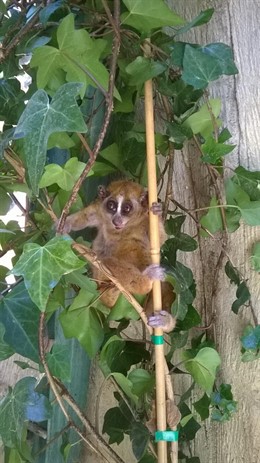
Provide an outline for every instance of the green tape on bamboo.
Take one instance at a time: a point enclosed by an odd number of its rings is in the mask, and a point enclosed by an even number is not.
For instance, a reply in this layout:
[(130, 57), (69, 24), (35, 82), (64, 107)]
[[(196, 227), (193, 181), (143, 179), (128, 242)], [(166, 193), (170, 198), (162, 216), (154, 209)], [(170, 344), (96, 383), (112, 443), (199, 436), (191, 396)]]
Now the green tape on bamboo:
[(161, 335), (152, 335), (151, 338), (152, 343), (155, 345), (160, 345), (164, 344), (164, 337)]
[(177, 431), (168, 430), (164, 431), (156, 431), (155, 434), (155, 442), (161, 441), (172, 442), (177, 442), (178, 440), (179, 432)]

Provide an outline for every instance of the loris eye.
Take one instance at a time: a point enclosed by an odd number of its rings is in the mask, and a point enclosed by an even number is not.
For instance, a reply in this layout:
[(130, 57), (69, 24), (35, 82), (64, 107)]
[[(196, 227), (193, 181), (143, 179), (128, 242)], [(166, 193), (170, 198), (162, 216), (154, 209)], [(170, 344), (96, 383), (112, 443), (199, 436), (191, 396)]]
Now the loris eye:
[(127, 215), (128, 214), (130, 213), (133, 207), (131, 203), (125, 203), (124, 205), (123, 203), (122, 209), (122, 213)]
[(109, 211), (116, 212), (117, 210), (117, 203), (115, 201), (111, 200), (109, 200), (106, 205), (107, 210)]

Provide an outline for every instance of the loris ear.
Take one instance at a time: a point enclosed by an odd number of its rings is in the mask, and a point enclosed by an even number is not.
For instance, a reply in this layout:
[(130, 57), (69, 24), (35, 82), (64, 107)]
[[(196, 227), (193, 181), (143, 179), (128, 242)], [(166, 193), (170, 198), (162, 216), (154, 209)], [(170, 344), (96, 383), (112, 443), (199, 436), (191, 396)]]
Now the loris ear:
[(144, 191), (141, 195), (140, 198), (140, 202), (142, 206), (142, 207), (147, 209), (148, 207), (148, 191)]
[(108, 191), (104, 185), (99, 185), (98, 188), (98, 198), (102, 200), (103, 200), (107, 197), (108, 197), (110, 193)]

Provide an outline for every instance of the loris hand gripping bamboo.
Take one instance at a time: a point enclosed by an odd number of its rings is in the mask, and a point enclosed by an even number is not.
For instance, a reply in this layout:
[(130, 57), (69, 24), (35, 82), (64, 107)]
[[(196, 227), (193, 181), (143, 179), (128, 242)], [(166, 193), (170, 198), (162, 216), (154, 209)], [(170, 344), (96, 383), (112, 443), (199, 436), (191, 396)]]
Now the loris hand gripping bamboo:
[[(93, 249), (101, 261), (105, 264), (126, 290), (133, 294), (147, 294), (151, 291), (153, 280), (164, 280), (165, 276), (164, 269), (160, 266), (151, 263), (149, 234), (149, 225), (147, 192), (138, 184), (130, 181), (120, 180), (111, 183), (107, 188), (99, 186), (98, 199), (82, 210), (69, 216), (66, 220), (63, 232), (68, 233), (72, 230), (79, 230), (89, 227), (97, 228), (97, 235), (93, 242)], [(158, 314), (150, 315), (148, 306), (148, 324), (153, 327), (160, 327), (167, 333), (175, 327), (175, 320), (168, 311), (174, 298), (173, 288), (167, 283), (163, 283), (162, 290), (162, 299), (164, 310)], [(119, 290), (115, 287), (109, 288), (101, 294), (101, 301), (110, 308), (114, 306), (119, 295)], [(101, 287), (108, 284), (108, 279), (99, 269), (93, 268), (93, 276)], [(166, 239), (166, 233), (160, 220), (160, 237), (161, 245)], [(159, 205), (155, 205), (152, 212), (156, 213)], [(147, 305), (151, 307), (149, 300)]]

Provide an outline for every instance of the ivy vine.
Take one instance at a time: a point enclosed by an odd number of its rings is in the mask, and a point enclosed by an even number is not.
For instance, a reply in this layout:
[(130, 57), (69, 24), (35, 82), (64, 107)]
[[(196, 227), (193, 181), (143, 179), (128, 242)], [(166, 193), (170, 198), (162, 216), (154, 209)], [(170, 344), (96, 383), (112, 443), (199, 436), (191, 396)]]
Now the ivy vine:
[[(147, 185), (144, 124), (136, 115), (144, 99), (143, 88), (145, 80), (153, 79), (156, 110), (164, 123), (155, 136), (158, 159), (158, 190), (165, 184), (167, 193), (161, 195), (168, 238), (162, 249), (162, 261), (167, 270), (167, 279), (173, 284), (176, 295), (171, 311), (177, 319), (176, 329), (167, 338), (169, 347), (166, 359), (171, 374), (190, 375), (192, 385), (176, 399), (179, 411), (173, 419), (173, 426), (179, 422), (180, 440), (179, 460), (188, 463), (199, 463), (198, 457), (187, 454), (185, 443), (194, 439), (205, 419), (222, 422), (230, 419), (238, 407), (229, 384), (219, 384), (217, 373), (221, 359), (195, 306), (196, 286), (192, 271), (180, 261), (180, 254), (197, 250), (198, 240), (182, 231), (187, 216), (195, 222), (199, 234), (210, 240), (218, 232), (224, 237), (238, 229), (242, 221), (251, 226), (260, 225), (260, 172), (250, 172), (240, 165), (224, 180), (223, 165), (225, 157), (234, 150), (231, 133), (220, 118), (222, 101), (209, 95), (209, 84), (224, 75), (233, 76), (238, 72), (229, 46), (223, 43), (197, 44), (182, 41), (183, 33), (209, 22), (214, 12), (212, 8), (203, 11), (189, 22), (171, 10), (163, 0), (113, 0), (31, 2), (26, 0), (9, 2), (0, 1), (0, 37), (1, 43), (0, 112), (3, 128), (0, 138), (0, 213), (3, 217), (15, 205), (25, 217), (22, 225), (16, 220), (0, 221), (1, 258), (13, 251), (11, 273), (4, 262), (0, 267), (2, 298), (0, 304), (0, 360), (8, 359), (17, 353), (25, 358), (15, 362), (21, 369), (34, 368), (40, 381), (31, 376), (21, 379), (7, 391), (0, 404), (0, 435), (4, 446), (6, 463), (16, 462), (73, 461), (79, 457), (80, 441), (95, 448), (101, 459), (108, 453), (114, 462), (123, 462), (110, 444), (122, 442), (127, 434), (130, 438), (134, 457), (141, 463), (156, 462), (153, 401), (155, 381), (150, 339), (130, 339), (125, 330), (139, 316), (123, 293), (111, 311), (100, 303), (96, 282), (92, 280), (88, 265), (75, 250), (78, 245), (89, 246), (90, 235), (55, 236), (56, 225), (60, 231), (67, 215), (80, 209), (94, 198), (97, 184), (119, 175)], [(213, 181), (215, 193), (203, 210), (190, 210), (176, 200), (172, 192), (175, 150), (180, 150), (192, 139), (201, 159)], [(106, 381), (115, 383), (115, 406), (106, 411), (102, 427), (96, 429), (84, 413), (87, 359), (95, 357)], [(230, 309), (237, 315), (245, 306), (254, 314), (246, 279), (228, 258), (224, 238), (221, 243), (226, 275), (236, 288), (236, 297)], [(254, 316), (255, 326), (247, 326), (241, 337), (241, 360), (246, 363), (260, 357), (260, 329)], [(260, 244), (255, 242), (252, 252), (252, 266), (258, 273), (260, 266)], [(149, 37), (151, 57), (144, 57), (144, 44)], [(192, 393), (196, 385), (201, 397), (194, 402)], [(23, 206), (20, 193), (26, 193), (27, 203)], [(219, 185), (224, 185), (225, 199), (221, 197)], [(58, 405), (54, 404), (49, 385)], [(78, 392), (81, 400), (74, 400)]]

